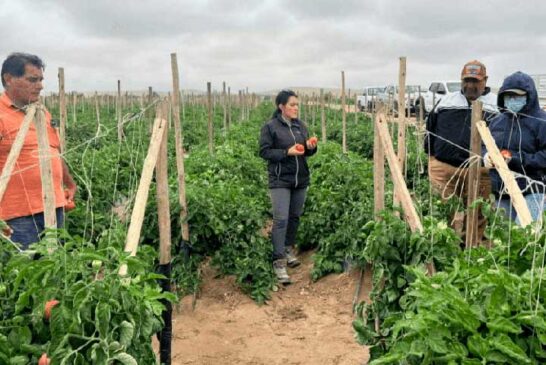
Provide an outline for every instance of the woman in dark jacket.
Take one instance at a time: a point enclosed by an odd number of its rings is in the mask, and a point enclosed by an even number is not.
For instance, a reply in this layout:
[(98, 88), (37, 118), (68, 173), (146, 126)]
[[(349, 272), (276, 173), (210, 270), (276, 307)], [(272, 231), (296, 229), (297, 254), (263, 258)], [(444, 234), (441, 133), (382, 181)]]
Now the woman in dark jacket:
[[(544, 208), (544, 183), (546, 183), (546, 112), (540, 108), (536, 89), (533, 79), (527, 74), (520, 72), (516, 72), (505, 79), (502, 86), (499, 90), (497, 104), (502, 113), (492, 120), (489, 127), (499, 149), (504, 156), (510, 170), (516, 173), (516, 179), (529, 208), (533, 220), (541, 219)], [(509, 217), (519, 223), (509, 197), (504, 190), (504, 185), (496, 169), (491, 169), (490, 173), (493, 192), (498, 200), (499, 207), (504, 208)], [(484, 160), (486, 167), (493, 167), (486, 153)]]
[(286, 270), (287, 266), (294, 267), (300, 264), (293, 251), (298, 226), (310, 180), (310, 176), (306, 158), (316, 153), (317, 149), (317, 142), (316, 137), (308, 138), (308, 132), (304, 123), (298, 119), (298, 97), (292, 90), (283, 90), (276, 96), (275, 103), (277, 108), (272, 117), (261, 129), (260, 142), (260, 156), (268, 161), (269, 186), (273, 209), (273, 217), (272, 238), (274, 250), (273, 255), (273, 268), (280, 283), (287, 284), (291, 282)]

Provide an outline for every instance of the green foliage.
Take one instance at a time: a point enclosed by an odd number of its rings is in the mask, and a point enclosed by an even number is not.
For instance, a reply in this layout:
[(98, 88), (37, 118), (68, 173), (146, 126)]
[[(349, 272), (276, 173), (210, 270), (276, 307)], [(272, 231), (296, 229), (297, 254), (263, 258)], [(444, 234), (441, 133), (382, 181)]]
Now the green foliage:
[[(0, 270), (0, 280), (6, 291), (0, 296), (0, 358), (2, 363), (35, 363), (44, 351), (56, 364), (109, 364), (116, 359), (128, 363), (130, 358), (136, 363), (156, 363), (150, 339), (162, 326), (161, 313), (164, 307), (160, 300), (176, 301), (174, 295), (162, 292), (156, 281), (160, 276), (152, 273), (150, 255), (154, 255), (153, 250), (143, 249), (138, 258), (129, 257), (118, 248), (106, 246), (95, 247), (63, 234), (64, 245), (52, 244), (48, 238), (33, 246), (37, 253), (18, 253), (7, 241), (0, 241), (3, 253)], [(60, 303), (52, 309), (50, 320), (44, 319), (44, 308), (46, 301), (57, 299)], [(119, 266), (126, 263), (132, 276), (122, 278), (118, 274)]]
[[(371, 306), (361, 305), (359, 309), (360, 317), (353, 323), (359, 342), (371, 346), (372, 364), (438, 364), (442, 363), (483, 364), (487, 363), (532, 364), (544, 363), (546, 356), (544, 349), (546, 343), (544, 315), (545, 311), (543, 299), (546, 293), (541, 283), (545, 276), (541, 268), (545, 258), (544, 245), (546, 234), (544, 230), (537, 235), (531, 227), (524, 229), (510, 225), (497, 218), (498, 227), (493, 226), (488, 232), (494, 245), (492, 249), (479, 248), (459, 253), (454, 258), (448, 250), (437, 261), (438, 250), (436, 246), (434, 257), (437, 267), (444, 270), (434, 275), (427, 275), (424, 269), (406, 264), (401, 277), (409, 282), (401, 297), (390, 307), (385, 306), (378, 312), (378, 303), (384, 304), (388, 302), (385, 297), (376, 298)], [(379, 332), (375, 327), (375, 316), (382, 318)], [(436, 237), (443, 234), (441, 240), (445, 240), (447, 231), (435, 231)], [(484, 205), (485, 214), (492, 214), (491, 207)], [(383, 270), (382, 274), (388, 283), (389, 277)], [(385, 288), (391, 287), (387, 282)]]

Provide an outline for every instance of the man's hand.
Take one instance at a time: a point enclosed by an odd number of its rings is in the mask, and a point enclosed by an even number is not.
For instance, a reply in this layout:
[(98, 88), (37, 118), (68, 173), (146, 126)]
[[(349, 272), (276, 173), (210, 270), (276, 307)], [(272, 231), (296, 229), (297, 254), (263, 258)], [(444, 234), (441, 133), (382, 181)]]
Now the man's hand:
[[(484, 167), (488, 168), (486, 169), (496, 168), (496, 167), (493, 162), (489, 153), (486, 153), (483, 158), (484, 162)], [(512, 157), (511, 151), (507, 150), (501, 150), (500, 152), (506, 163), (507, 164), (509, 163)]]
[(72, 186), (65, 186), (65, 197), (67, 201), (74, 201), (74, 198), (77, 191), (77, 186), (74, 184), (70, 185)]
[(483, 158), (484, 163), (484, 167), (488, 169), (490, 169), (494, 168), (494, 166), (491, 158), (489, 154), (490, 153), (486, 153)]

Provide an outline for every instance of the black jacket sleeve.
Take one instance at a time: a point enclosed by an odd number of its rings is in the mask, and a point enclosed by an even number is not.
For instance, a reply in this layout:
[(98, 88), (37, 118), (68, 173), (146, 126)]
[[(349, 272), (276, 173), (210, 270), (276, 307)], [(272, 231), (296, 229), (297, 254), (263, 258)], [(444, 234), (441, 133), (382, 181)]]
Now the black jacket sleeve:
[(260, 143), (260, 151), (259, 153), (261, 158), (274, 162), (279, 162), (284, 159), (287, 155), (287, 150), (275, 148), (273, 139), (268, 123), (262, 127), (261, 131), (259, 145)]
[(434, 146), (435, 136), (432, 134), (436, 134), (437, 112), (431, 111), (426, 119), (426, 132), (424, 140), (424, 148), (425, 152), (429, 155), (434, 155)]

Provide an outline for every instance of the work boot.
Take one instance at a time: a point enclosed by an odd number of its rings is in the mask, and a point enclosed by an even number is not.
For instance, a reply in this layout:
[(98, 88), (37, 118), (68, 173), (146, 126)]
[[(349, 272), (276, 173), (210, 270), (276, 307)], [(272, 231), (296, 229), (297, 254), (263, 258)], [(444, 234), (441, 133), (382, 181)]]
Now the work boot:
[(291, 284), (291, 282), (290, 278), (287, 273), (286, 269), (287, 265), (287, 260), (285, 259), (278, 259), (273, 262), (273, 266), (275, 274), (277, 278), (280, 283), (286, 285)]
[(286, 252), (287, 266), (291, 268), (292, 268), (296, 267), (300, 265), (300, 261), (297, 258), (294, 251), (293, 247), (289, 246), (287, 246), (285, 252)]

